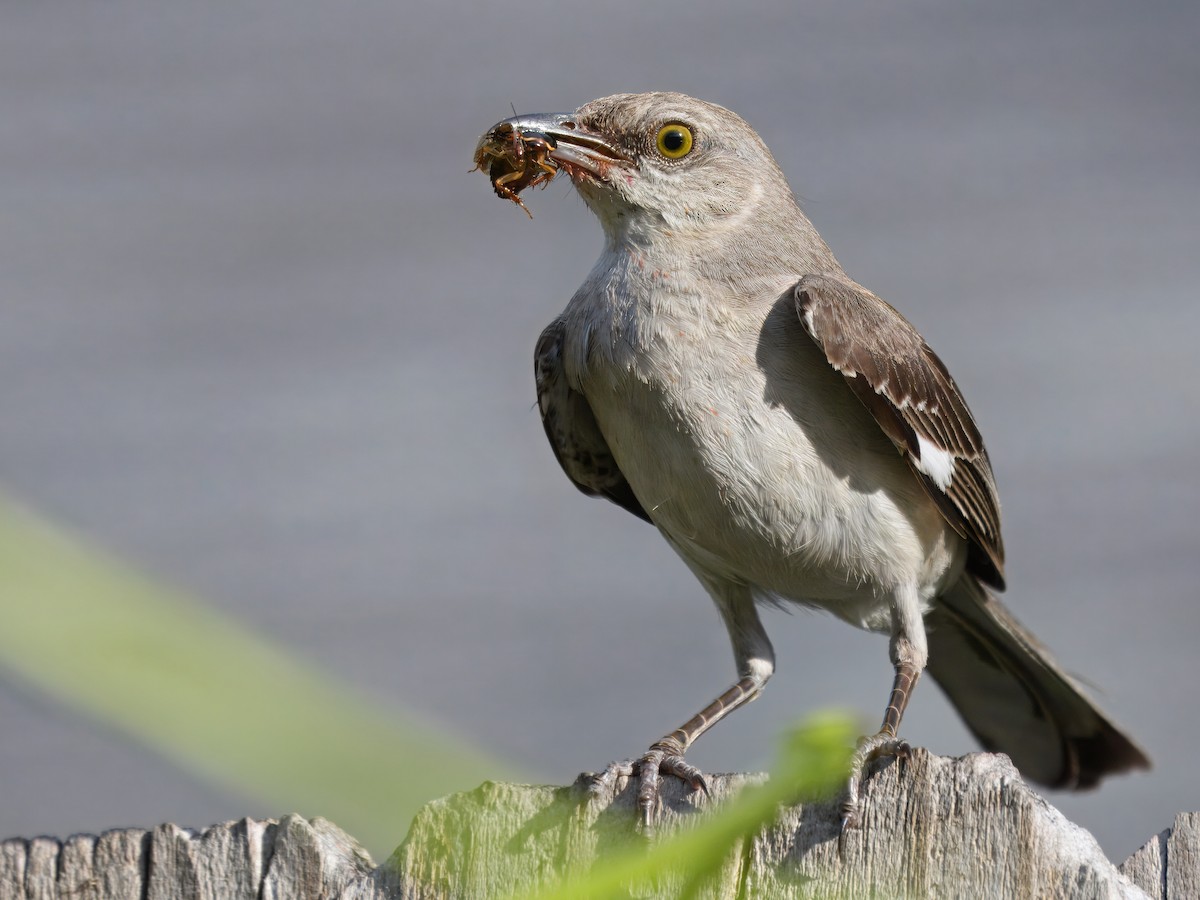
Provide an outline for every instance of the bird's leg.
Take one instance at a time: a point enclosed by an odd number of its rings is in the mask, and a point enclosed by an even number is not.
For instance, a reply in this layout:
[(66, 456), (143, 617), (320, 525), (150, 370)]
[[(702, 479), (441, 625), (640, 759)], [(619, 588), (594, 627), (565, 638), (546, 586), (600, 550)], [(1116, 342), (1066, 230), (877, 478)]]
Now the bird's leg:
[(893, 634), (891, 644), (891, 655), (895, 672), (892, 689), (881, 727), (877, 734), (861, 738), (852, 757), (846, 798), (842, 807), (842, 832), (860, 825), (860, 794), (867, 767), (872, 761), (884, 756), (893, 756), (900, 760), (908, 759), (911, 751), (909, 744), (898, 738), (898, 729), (906, 708), (927, 660), (928, 653), (923, 623), (919, 608), (915, 603), (907, 603), (898, 595), (893, 604)]
[(708, 791), (707, 782), (699, 769), (686, 762), (683, 756), (695, 740), (728, 714), (757, 698), (774, 670), (773, 650), (760, 622), (749, 590), (744, 586), (711, 581), (702, 576), (702, 580), (714, 598), (729, 630), (740, 677), (738, 681), (681, 726), (654, 743), (640, 759), (611, 764), (601, 773), (591, 779), (591, 794), (598, 795), (612, 791), (619, 777), (637, 775), (639, 782), (637, 800), (639, 823), (644, 830), (651, 829), (660, 805), (661, 775), (675, 775), (696, 790)]
[(694, 740), (731, 712), (756, 698), (762, 690), (763, 683), (753, 675), (746, 675), (679, 728), (654, 743), (639, 762), (639, 776), (638, 808), (642, 825), (648, 828), (659, 806), (659, 781), (661, 773), (673, 775), (690, 784), (693, 790), (703, 790), (705, 794), (709, 794), (707, 782), (700, 770), (685, 761), (684, 755)]
[(860, 738), (852, 758), (846, 799), (842, 807), (842, 829), (857, 827), (860, 822), (860, 790), (868, 764), (881, 756), (893, 756), (905, 760), (911, 752), (907, 742), (897, 738), (899, 724), (913, 688), (920, 674), (919, 670), (909, 664), (900, 664), (896, 668), (892, 692), (881, 729), (876, 734)]
[(590, 790), (596, 796), (612, 790), (619, 777), (637, 775), (639, 782), (637, 800), (639, 823), (643, 829), (651, 829), (660, 805), (661, 775), (674, 775), (690, 785), (693, 790), (701, 790), (708, 794), (707, 780), (699, 769), (685, 761), (684, 754), (698, 737), (730, 713), (754, 699), (761, 693), (765, 679), (755, 674), (747, 674), (683, 725), (652, 744), (648, 751), (638, 760), (612, 764), (592, 779)]

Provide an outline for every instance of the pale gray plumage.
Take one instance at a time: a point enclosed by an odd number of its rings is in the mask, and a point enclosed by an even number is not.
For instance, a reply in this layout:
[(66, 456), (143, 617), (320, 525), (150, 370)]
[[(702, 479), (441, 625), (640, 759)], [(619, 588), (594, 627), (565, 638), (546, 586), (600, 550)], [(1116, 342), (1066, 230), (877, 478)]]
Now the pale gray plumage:
[[(757, 615), (756, 602), (771, 598), (824, 609), (859, 627), (889, 634), (897, 678), (884, 728), (859, 751), (857, 770), (875, 753), (901, 750), (894, 733), (914, 683), (926, 664), (985, 747), (1007, 751), (1029, 777), (1053, 785), (1084, 786), (1148, 761), (983, 586), (1003, 587), (1004, 557), (994, 479), (979, 431), (951, 376), (911, 325), (886, 303), (850, 280), (797, 204), (781, 172), (758, 135), (734, 113), (679, 93), (607, 96), (566, 115), (516, 117), (506, 123), (557, 143), (549, 157), (568, 174), (605, 229), (604, 253), (562, 314), (543, 332), (535, 353), (538, 397), (547, 436), (566, 474), (585, 493), (604, 496), (655, 524), (711, 594), (729, 629), (740, 681), (697, 717), (659, 742), (639, 762), (643, 811), (651, 814), (660, 769), (702, 784), (702, 776), (681, 759), (689, 744), (725, 714), (756, 696), (774, 670), (773, 651)], [(672, 160), (659, 143), (665, 125), (677, 128), (669, 149), (692, 136), (691, 150)], [(858, 782), (853, 779), (848, 819), (853, 817)]]

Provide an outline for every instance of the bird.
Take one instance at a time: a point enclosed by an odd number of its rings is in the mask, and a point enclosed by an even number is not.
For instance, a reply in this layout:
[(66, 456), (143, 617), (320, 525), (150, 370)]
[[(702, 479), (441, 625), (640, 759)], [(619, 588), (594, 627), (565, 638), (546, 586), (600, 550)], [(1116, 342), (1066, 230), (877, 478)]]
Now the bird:
[(1106, 776), (1149, 766), (1149, 759), (995, 597), (1005, 586), (1005, 557), (995, 476), (976, 421), (946, 366), (899, 311), (849, 277), (805, 214), (764, 141), (741, 117), (718, 105), (673, 92), (616, 94), (589, 102), (573, 112), (513, 116), (485, 132), (475, 156), (503, 197), (564, 172), (604, 230), (604, 249), (585, 281), (535, 343), (537, 404), (550, 446), (567, 478), (586, 495), (605, 498), (656, 527), (714, 601), (731, 640), (738, 680), (707, 706), (633, 760), (609, 765), (595, 783), (636, 775), (639, 822), (652, 828), (665, 775), (707, 791), (705, 776), (684, 757), (696, 738), (761, 693), (775, 669), (774, 651), (758, 614), (762, 604), (793, 604), (825, 611), (858, 628), (887, 635), (894, 676), (881, 727), (854, 749), (842, 809), (842, 830), (860, 825), (862, 781), (872, 760), (910, 752), (898, 731), (919, 677), (930, 673), (984, 749), (1007, 753), (1026, 778), (1054, 788), (1088, 789)]

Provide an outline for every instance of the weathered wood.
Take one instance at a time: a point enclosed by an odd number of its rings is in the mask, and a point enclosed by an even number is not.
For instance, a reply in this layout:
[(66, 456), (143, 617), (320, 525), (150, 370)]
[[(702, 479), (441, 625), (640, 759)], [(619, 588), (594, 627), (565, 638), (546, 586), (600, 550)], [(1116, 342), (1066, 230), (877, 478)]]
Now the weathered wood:
[[(1091, 835), (1069, 821), (1026, 786), (1007, 758), (980, 753), (949, 761), (917, 750), (901, 777), (898, 765), (888, 764), (868, 781), (862, 828), (849, 833), (842, 855), (839, 851), (840, 808), (837, 799), (801, 804), (784, 810), (777, 824), (731, 852), (710, 896), (803, 898), (831, 896), (1085, 898), (1147, 896), (1108, 861)], [(390, 860), (413, 897), (495, 897), (499, 888), (529, 892), (545, 885), (549, 873), (584, 871), (614, 843), (613, 832), (628, 834), (633, 815), (633, 789), (626, 788), (605, 808), (578, 814), (578, 794), (572, 790), (488, 785), (429, 805), (416, 817), (408, 838)], [(704, 799), (684, 792), (673, 782), (664, 809), (668, 830), (693, 815)], [(716, 799), (734, 792), (746, 782), (741, 775), (713, 778)], [(668, 879), (656, 892), (632, 893), (636, 896), (672, 897), (679, 886)]]
[(1200, 812), (1178, 814), (1173, 826), (1157, 835), (1120, 865), (1120, 871), (1155, 900), (1193, 900), (1200, 897)]
[(242, 820), (195, 831), (167, 823), (149, 831), (138, 829), (113, 830), (99, 836), (75, 835), (64, 841), (43, 837), (30, 840), (12, 839), (0, 843), (0, 900), (259, 900), (304, 900), (320, 898), (374, 898), (372, 877), (374, 866), (367, 854), (341, 830), (324, 819), (307, 820), (293, 814), (277, 822)]
[[(377, 867), (353, 840), (329, 821), (289, 816), (277, 822), (238, 821), (195, 832), (167, 824), (150, 831), (127, 829), (92, 837), (13, 839), (0, 843), (0, 900), (337, 900), (424, 900), (428, 898), (489, 898), (528, 893), (605, 865), (618, 850), (645, 846), (633, 833), (633, 788), (622, 784), (613, 796), (587, 802), (580, 788), (489, 784), (430, 803), (414, 819), (407, 838), (385, 864)], [(876, 895), (896, 897), (1200, 898), (1200, 813), (1185, 813), (1117, 869), (1104, 857), (1094, 839), (1027, 788), (1006, 758), (979, 753), (952, 761), (917, 751), (902, 773), (896, 764), (885, 765), (867, 782), (863, 828), (851, 833), (839, 855), (837, 800), (808, 802), (784, 809), (776, 824), (732, 849), (699, 896), (808, 898)], [(662, 835), (700, 821), (706, 806), (722, 802), (762, 776), (714, 776), (711, 802), (670, 781), (664, 802)], [(651, 883), (630, 885), (624, 897), (673, 897), (680, 891), (681, 875), (669, 873)]]

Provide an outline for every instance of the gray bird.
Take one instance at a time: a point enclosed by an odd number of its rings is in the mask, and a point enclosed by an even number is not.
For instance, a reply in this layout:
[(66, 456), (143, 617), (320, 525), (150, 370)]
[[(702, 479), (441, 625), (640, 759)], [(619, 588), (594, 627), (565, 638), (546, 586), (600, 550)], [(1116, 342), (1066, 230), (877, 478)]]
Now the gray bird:
[[(683, 758), (690, 745), (719, 720), (759, 695), (774, 670), (774, 652), (757, 613), (758, 603), (786, 601), (827, 611), (856, 627), (889, 635), (895, 678), (880, 731), (860, 741), (852, 765), (843, 825), (857, 822), (860, 784), (869, 760), (908, 752), (897, 730), (917, 680), (927, 668), (984, 748), (1007, 753), (1025, 776), (1044, 785), (1086, 789), (1106, 775), (1150, 765), (1146, 756), (1090, 699), (987, 589), (1005, 587), (999, 507), (991, 465), (973, 416), (945, 366), (901, 313), (848, 277), (798, 204), (764, 142), (742, 119), (722, 107), (676, 93), (619, 94), (590, 102), (573, 113), (519, 116), (500, 123), (483, 137), (479, 159), (508, 157), (492, 179), (503, 196), (562, 170), (603, 225), (604, 252), (566, 307), (541, 335), (535, 353), (536, 390), (545, 431), (563, 471), (582, 492), (607, 498), (656, 526), (710, 594), (729, 631), (739, 680), (699, 713), (655, 743), (637, 761), (609, 766), (601, 780), (636, 771), (642, 820), (649, 824), (658, 806), (660, 775), (673, 774), (702, 789), (704, 776)], [(523, 135), (539, 168), (524, 170), (520, 158)]]

